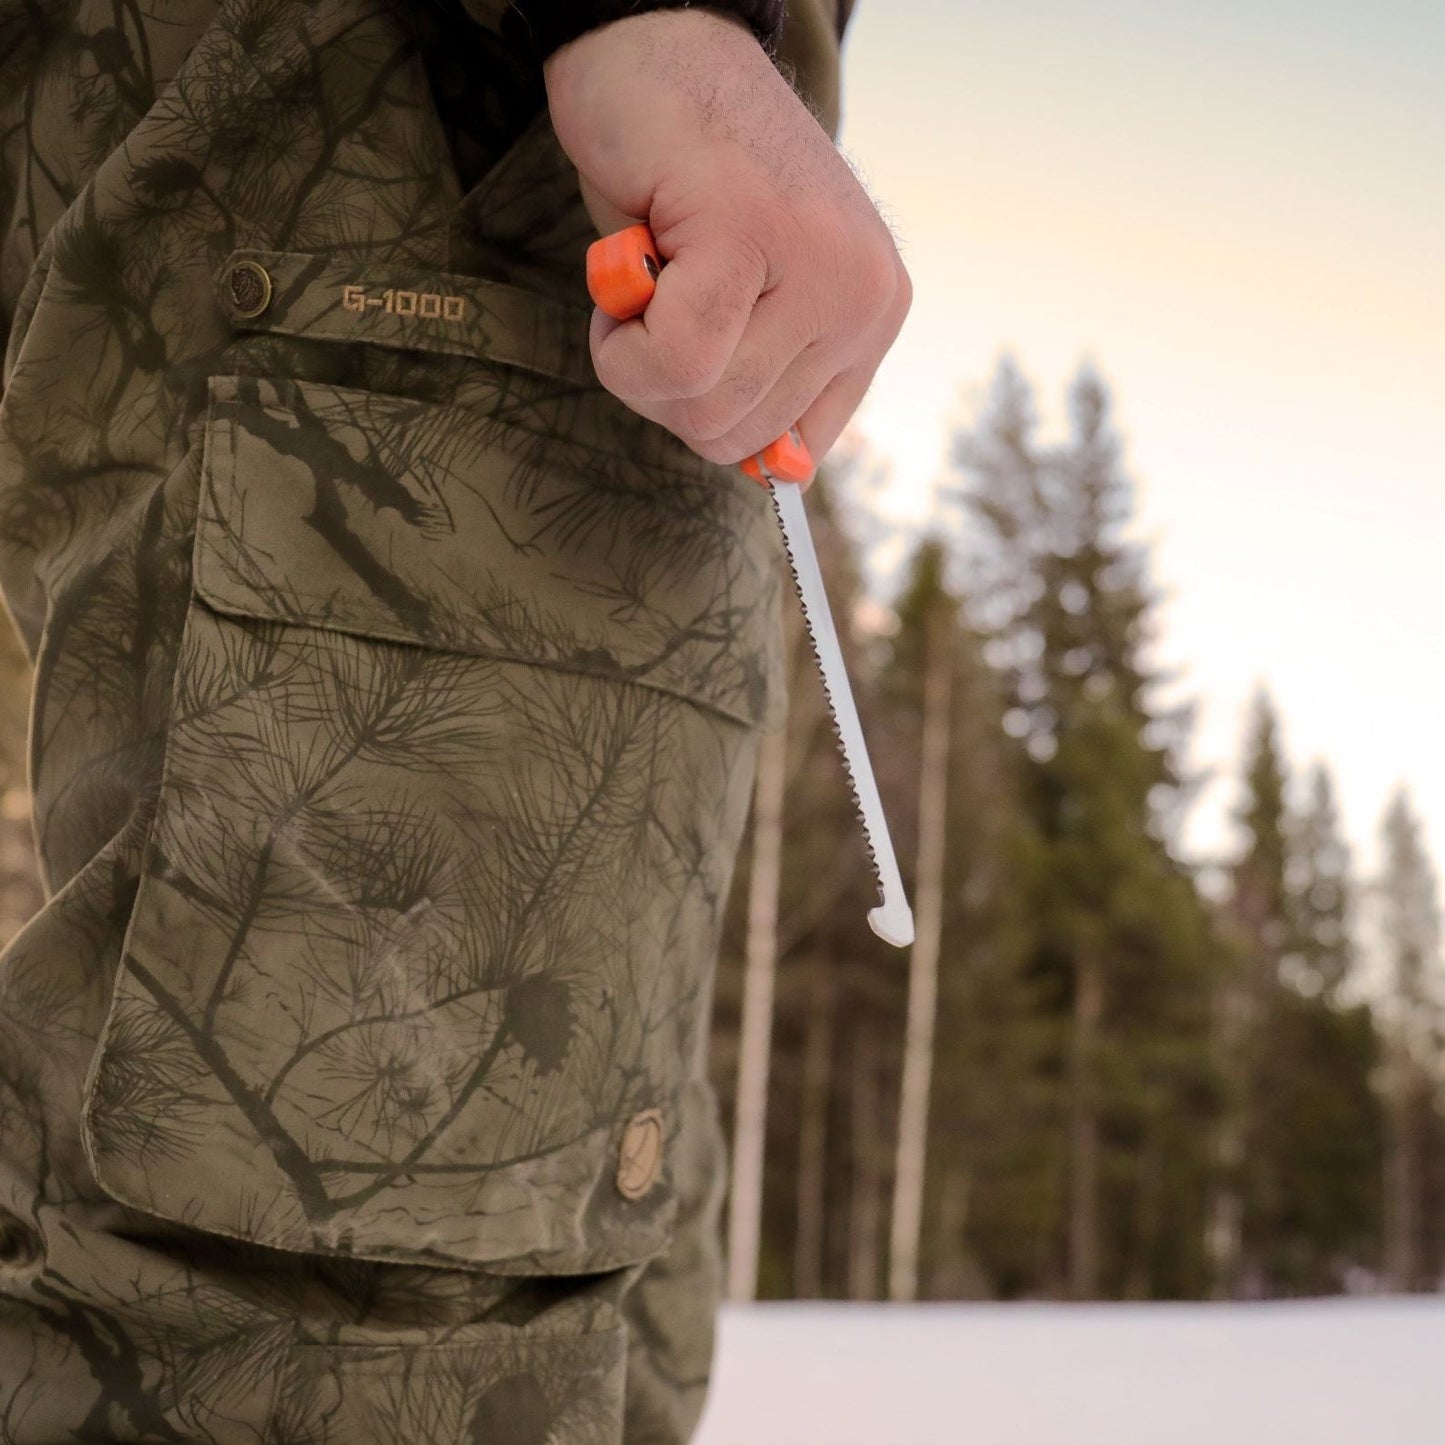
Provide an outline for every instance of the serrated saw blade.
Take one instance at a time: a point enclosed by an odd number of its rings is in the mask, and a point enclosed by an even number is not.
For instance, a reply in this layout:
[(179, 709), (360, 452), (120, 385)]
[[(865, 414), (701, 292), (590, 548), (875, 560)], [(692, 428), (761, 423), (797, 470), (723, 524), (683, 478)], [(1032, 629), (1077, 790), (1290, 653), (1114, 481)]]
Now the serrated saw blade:
[(896, 858), (813, 543), (800, 485), (769, 480), (769, 489), (785, 543), (792, 576), (800, 598), (809, 636), (818, 665), (854, 802), (864, 832), (879, 893), (879, 905), (868, 913), (868, 924), (879, 937), (900, 948), (912, 944), (914, 936), (913, 915), (905, 895)]

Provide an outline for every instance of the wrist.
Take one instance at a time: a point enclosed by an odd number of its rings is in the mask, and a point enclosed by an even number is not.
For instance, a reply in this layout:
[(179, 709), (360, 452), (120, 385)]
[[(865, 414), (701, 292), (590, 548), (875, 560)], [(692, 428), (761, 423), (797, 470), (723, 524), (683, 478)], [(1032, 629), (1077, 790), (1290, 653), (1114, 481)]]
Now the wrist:
[(575, 162), (574, 144), (582, 144), (592, 156), (621, 147), (633, 150), (686, 136), (697, 128), (700, 114), (714, 107), (723, 88), (760, 68), (771, 73), (773, 68), (746, 25), (735, 16), (701, 5), (660, 9), (638, 14), (590, 30), (555, 51), (542, 65), (549, 107), (558, 137)]

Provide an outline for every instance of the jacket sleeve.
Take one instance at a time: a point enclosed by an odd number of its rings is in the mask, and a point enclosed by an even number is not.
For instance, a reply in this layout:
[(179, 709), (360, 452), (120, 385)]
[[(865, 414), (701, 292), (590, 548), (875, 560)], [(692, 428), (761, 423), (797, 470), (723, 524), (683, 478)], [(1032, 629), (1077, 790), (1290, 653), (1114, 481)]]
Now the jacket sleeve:
[[(592, 29), (628, 16), (669, 8), (691, 8), (694, 0), (513, 0), (503, 20), (504, 32), (510, 31), (512, 40), (528, 47), (540, 62), (567, 42)], [(785, 18), (786, 0), (704, 0), (699, 7), (732, 14), (748, 23), (768, 51), (773, 51)]]

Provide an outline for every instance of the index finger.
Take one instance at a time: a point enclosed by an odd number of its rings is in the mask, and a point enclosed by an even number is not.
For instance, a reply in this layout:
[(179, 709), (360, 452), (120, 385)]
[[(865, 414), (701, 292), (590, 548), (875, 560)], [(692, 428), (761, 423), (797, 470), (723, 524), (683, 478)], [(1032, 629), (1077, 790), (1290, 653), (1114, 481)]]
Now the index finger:
[(622, 399), (647, 403), (678, 400), (704, 395), (716, 386), (741, 342), (766, 279), (766, 267), (748, 249), (718, 240), (681, 245), (661, 271), (653, 298), (639, 319), (609, 328), (593, 326), (593, 361), (601, 384)]

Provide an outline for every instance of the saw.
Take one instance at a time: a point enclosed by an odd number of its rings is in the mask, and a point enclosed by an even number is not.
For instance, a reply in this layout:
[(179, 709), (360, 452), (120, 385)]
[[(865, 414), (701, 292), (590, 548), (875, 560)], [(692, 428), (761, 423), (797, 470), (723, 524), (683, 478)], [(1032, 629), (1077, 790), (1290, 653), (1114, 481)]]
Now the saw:
[[(900, 948), (913, 943), (913, 915), (905, 895), (896, 858), (808, 524), (800, 483), (811, 477), (814, 464), (796, 426), (742, 465), (743, 470), (767, 489), (777, 515), (791, 572), (802, 606), (807, 632), (816, 658), (857, 814), (861, 823), (878, 891), (878, 904), (868, 912), (868, 924), (879, 937)], [(587, 282), (594, 302), (610, 316), (623, 322), (641, 316), (652, 298), (664, 264), (648, 225), (636, 225), (594, 242), (587, 255)]]

